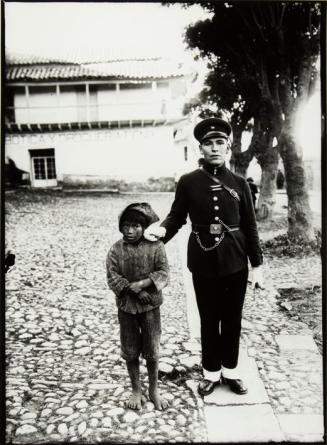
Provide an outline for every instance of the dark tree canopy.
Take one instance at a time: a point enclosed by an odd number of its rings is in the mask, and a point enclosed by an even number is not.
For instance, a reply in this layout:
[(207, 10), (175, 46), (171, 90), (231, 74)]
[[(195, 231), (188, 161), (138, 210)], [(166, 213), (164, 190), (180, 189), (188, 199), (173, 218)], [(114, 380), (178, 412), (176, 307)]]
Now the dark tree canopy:
[(233, 3), (213, 2), (200, 3), (213, 14), (212, 18), (189, 26), (186, 32), (186, 40), (190, 48), (199, 48), (201, 57), (207, 57), (209, 61), (209, 68), (221, 67), (224, 72), (229, 71), (238, 82), (245, 100), (248, 93), (252, 97), (258, 95), (263, 99), (267, 97), (267, 102), (272, 100), (281, 107), (280, 112), (285, 113), (284, 108), (289, 106), (290, 100), (310, 94), (313, 87), (316, 74), (315, 63), (320, 47), (319, 27), (320, 23), (320, 9), (318, 3), (306, 2), (253, 2), (242, 1)]
[(297, 146), (296, 137), (296, 115), (313, 91), (317, 75), (317, 61), (320, 49), (320, 27), (321, 21), (320, 4), (316, 2), (243, 1), (231, 2), (215, 2), (196, 2), (213, 14), (211, 17), (188, 27), (186, 31), (186, 41), (190, 48), (198, 49), (200, 56), (206, 58), (211, 72), (206, 81), (206, 89), (200, 98), (215, 101), (222, 107), (229, 110), (238, 125), (247, 118), (246, 113), (254, 118), (259, 131), (257, 141), (260, 148), (261, 161), (264, 162), (265, 140), (267, 146), (271, 147), (272, 137), (277, 137), (280, 153), (284, 163), (289, 203), (289, 233), (293, 236), (299, 235), (312, 239), (313, 233), (301, 151)]

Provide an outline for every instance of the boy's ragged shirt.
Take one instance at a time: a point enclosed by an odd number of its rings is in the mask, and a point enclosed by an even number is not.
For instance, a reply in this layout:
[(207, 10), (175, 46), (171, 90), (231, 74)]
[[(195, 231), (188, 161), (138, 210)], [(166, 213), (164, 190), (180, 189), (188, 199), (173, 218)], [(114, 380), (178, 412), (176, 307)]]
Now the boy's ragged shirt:
[[(122, 239), (114, 244), (109, 251), (106, 258), (107, 280), (109, 288), (114, 292), (118, 308), (126, 312), (134, 314), (148, 311), (162, 304), (162, 289), (168, 284), (169, 276), (169, 267), (164, 245), (161, 241), (152, 242), (144, 239), (135, 244), (128, 243)], [(127, 286), (132, 282), (144, 279), (149, 278), (153, 281), (153, 285), (145, 289), (151, 296), (152, 300), (152, 304), (142, 304), (137, 297), (129, 294), (125, 292)]]

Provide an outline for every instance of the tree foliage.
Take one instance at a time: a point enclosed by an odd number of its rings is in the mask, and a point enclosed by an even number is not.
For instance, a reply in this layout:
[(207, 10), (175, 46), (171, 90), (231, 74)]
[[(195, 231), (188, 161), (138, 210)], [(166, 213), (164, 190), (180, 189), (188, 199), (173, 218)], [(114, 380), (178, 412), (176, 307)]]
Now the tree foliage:
[(236, 87), (241, 93), (241, 101), (258, 98), (261, 104), (275, 114), (272, 131), (280, 130), (282, 114), (288, 113), (290, 104), (295, 100), (311, 94), (317, 73), (315, 63), (320, 47), (319, 27), (320, 23), (320, 11), (318, 3), (306, 2), (253, 2), (241, 1), (232, 3), (214, 2), (201, 3), (207, 10), (213, 13), (212, 17), (188, 27), (186, 34), (186, 40), (190, 48), (200, 49), (200, 55), (207, 58), (209, 68), (230, 74), (217, 77), (213, 75), (208, 84), (217, 88), (227, 83), (224, 79), (230, 82), (232, 91)]
[[(320, 4), (312, 2), (258, 2), (239, 1), (235, 2), (198, 2), (211, 13), (211, 17), (188, 27), (186, 34), (186, 40), (190, 48), (198, 48), (201, 57), (207, 58), (209, 67), (212, 71), (212, 78), (208, 77), (207, 84), (213, 98), (217, 91), (220, 100), (227, 104), (227, 94), (235, 100), (236, 90), (239, 91), (235, 118), (239, 119), (246, 110), (252, 114), (258, 130), (257, 145), (260, 151), (257, 155), (264, 161), (265, 147), (271, 147), (272, 137), (277, 137), (280, 153), (284, 163), (289, 203), (289, 234), (294, 237), (313, 238), (312, 220), (309, 206), (301, 151), (297, 145), (295, 134), (296, 114), (313, 91), (317, 75), (316, 63), (320, 48)], [(235, 103), (229, 105), (232, 112)]]

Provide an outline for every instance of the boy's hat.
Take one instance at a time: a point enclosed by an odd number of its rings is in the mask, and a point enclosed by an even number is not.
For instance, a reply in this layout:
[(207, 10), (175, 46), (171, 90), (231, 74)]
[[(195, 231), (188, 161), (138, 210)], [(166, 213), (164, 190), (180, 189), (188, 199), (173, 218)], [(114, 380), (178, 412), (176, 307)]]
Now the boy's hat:
[(201, 143), (206, 139), (212, 137), (222, 137), (228, 140), (232, 132), (232, 128), (226, 120), (219, 118), (208, 118), (201, 121), (195, 126), (194, 131), (194, 137)]
[(158, 216), (153, 210), (149, 204), (145, 202), (141, 202), (143, 203), (133, 203), (127, 206), (119, 216), (119, 229), (121, 232), (121, 226), (126, 216), (130, 215), (135, 212), (140, 214), (141, 217), (140, 222), (143, 221), (145, 222), (144, 226), (142, 223), (143, 228), (147, 227), (151, 224), (160, 220)]

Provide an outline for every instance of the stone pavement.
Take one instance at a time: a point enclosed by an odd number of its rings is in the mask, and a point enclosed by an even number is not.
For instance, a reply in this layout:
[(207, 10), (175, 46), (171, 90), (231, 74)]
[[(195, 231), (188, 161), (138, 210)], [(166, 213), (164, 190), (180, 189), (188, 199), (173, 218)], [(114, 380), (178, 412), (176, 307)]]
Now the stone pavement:
[[(209, 442), (221, 443), (246, 442), (279, 442), (286, 441), (319, 443), (324, 441), (322, 359), (309, 329), (302, 323), (287, 325), (288, 321), (283, 313), (272, 320), (271, 313), (276, 312), (274, 299), (275, 293), (269, 261), (264, 265), (266, 290), (254, 292), (248, 287), (242, 325), (242, 334), (239, 364), (240, 373), (248, 387), (248, 394), (244, 395), (233, 394), (223, 385), (218, 386), (211, 395), (204, 397), (204, 410)], [(200, 342), (200, 324), (191, 277), (186, 266), (185, 254), (189, 228), (183, 228), (179, 235), (179, 247), (182, 259), (184, 280), (188, 299), (188, 319), (191, 336)], [(320, 283), (319, 260), (310, 271), (310, 279), (316, 284)], [(274, 282), (286, 287), (293, 284), (289, 269), (286, 278), (281, 276)], [(281, 335), (270, 336), (268, 330), (278, 323), (279, 329), (274, 332)], [(308, 275), (303, 273), (295, 275), (307, 283)], [(266, 311), (260, 310), (262, 317), (258, 317), (258, 302), (263, 308), (266, 303)], [(283, 374), (275, 362), (288, 367)], [(260, 342), (258, 350), (253, 348), (253, 339)], [(304, 404), (298, 403), (299, 399), (305, 399)], [(250, 348), (251, 358), (248, 354), (247, 343)], [(274, 271), (280, 274), (281, 268)], [(264, 368), (270, 371), (267, 375)], [(269, 301), (265, 298), (270, 294)], [(258, 362), (252, 357), (258, 357)], [(254, 332), (257, 328), (258, 334)], [(260, 302), (255, 300), (260, 298)]]
[[(16, 256), (16, 265), (6, 277), (6, 430), (8, 443), (23, 444), (73, 442), (106, 443), (205, 442), (207, 434), (203, 411), (203, 401), (194, 395), (192, 384), (200, 375), (200, 354), (190, 338), (186, 315), (186, 298), (176, 240), (172, 240), (167, 249), (171, 270), (171, 282), (164, 292), (164, 303), (162, 307), (162, 336), (159, 386), (164, 397), (170, 401), (170, 407), (164, 412), (156, 411), (152, 403), (146, 400), (141, 411), (126, 409), (125, 404), (130, 392), (130, 385), (124, 361), (120, 358), (119, 330), (114, 295), (109, 291), (105, 277), (105, 259), (108, 248), (121, 235), (117, 228), (118, 215), (129, 202), (149, 200), (162, 217), (167, 211), (173, 197), (167, 194), (152, 196), (92, 196), (25, 194), (19, 199), (13, 195), (6, 209), (6, 239)], [(141, 363), (142, 384), (146, 396), (147, 380), (145, 362)]]
[[(265, 265), (267, 289), (255, 294), (249, 289), (244, 310), (241, 361), (245, 379), (250, 387), (248, 396), (235, 396), (221, 386), (209, 397), (204, 400), (197, 395), (196, 387), (201, 375), (199, 333), (199, 323), (189, 273), (185, 267), (186, 250), (185, 239), (187, 228), (166, 246), (171, 269), (171, 283), (165, 290), (162, 311), (162, 337), (160, 371), (160, 389), (172, 405), (164, 413), (156, 411), (148, 399), (140, 412), (125, 409), (124, 404), (130, 389), (125, 366), (119, 355), (119, 333), (114, 300), (105, 283), (104, 262), (107, 249), (117, 237), (117, 216), (127, 203), (141, 200), (150, 202), (162, 218), (171, 205), (172, 194), (115, 196), (63, 196), (59, 193), (48, 196), (23, 194), (19, 201), (13, 194), (6, 204), (6, 240), (16, 255), (17, 264), (6, 278), (6, 359), (7, 437), (8, 443), (20, 444), (78, 442), (98, 443), (155, 442), (228, 442), (272, 440), (322, 441), (322, 358), (310, 340), (295, 347), (293, 335), (311, 336), (311, 330), (299, 321), (289, 320), (276, 305), (276, 290), (273, 285), (277, 277), (282, 288), (297, 280), (306, 285), (320, 284), (319, 263), (316, 257), (287, 263), (280, 259)], [(147, 382), (145, 364), (141, 362), (142, 384), (146, 387)]]

